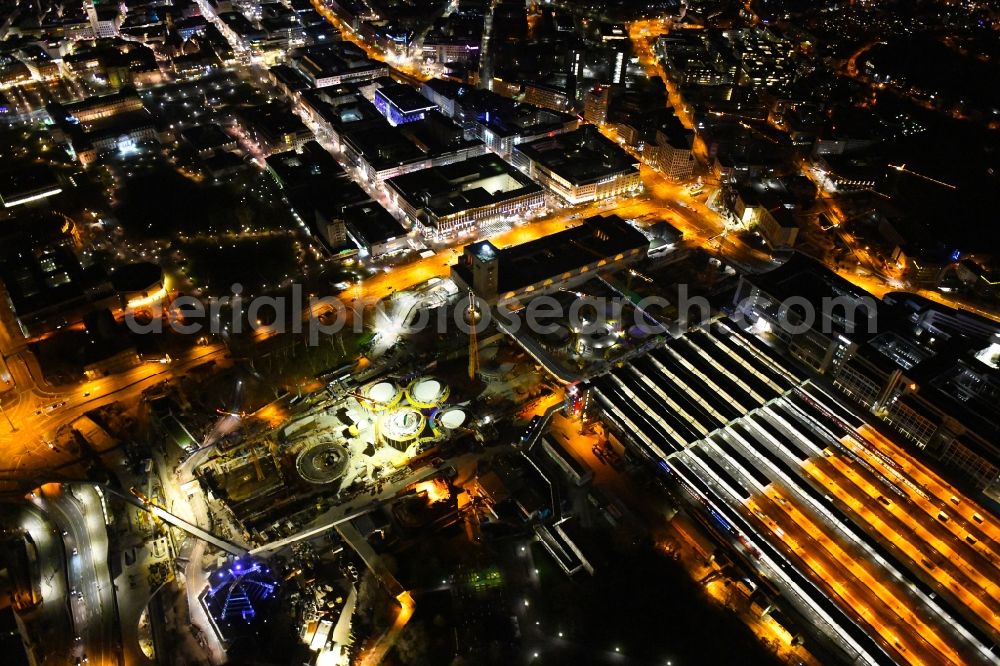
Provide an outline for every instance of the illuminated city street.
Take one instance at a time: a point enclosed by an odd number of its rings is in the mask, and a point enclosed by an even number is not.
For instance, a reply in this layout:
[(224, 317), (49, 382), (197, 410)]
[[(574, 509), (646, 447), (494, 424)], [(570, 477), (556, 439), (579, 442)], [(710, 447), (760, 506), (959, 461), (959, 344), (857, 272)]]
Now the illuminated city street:
[(3, 666), (418, 666), (439, 665), (1000, 665), (1000, 233), (993, 219), (1000, 205), (996, 36), (1000, 10), (991, 3), (922, 2), (406, 0), (172, 0), (120, 3), (39, 1), (0, 7), (0, 576)]

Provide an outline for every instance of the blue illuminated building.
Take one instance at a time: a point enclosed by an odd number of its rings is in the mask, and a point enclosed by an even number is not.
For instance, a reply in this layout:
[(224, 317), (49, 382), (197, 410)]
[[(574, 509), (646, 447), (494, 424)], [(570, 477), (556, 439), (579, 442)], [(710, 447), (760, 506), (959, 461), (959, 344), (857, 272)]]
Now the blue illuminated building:
[(378, 89), (375, 94), (374, 104), (378, 110), (392, 125), (396, 126), (422, 120), (428, 112), (437, 109), (436, 105), (420, 94), (413, 88), (404, 84), (393, 84)]
[(227, 642), (253, 631), (256, 621), (265, 618), (276, 607), (280, 586), (272, 570), (263, 563), (249, 558), (240, 558), (227, 563), (211, 574), (209, 584), (202, 596), (202, 601), (217, 632)]

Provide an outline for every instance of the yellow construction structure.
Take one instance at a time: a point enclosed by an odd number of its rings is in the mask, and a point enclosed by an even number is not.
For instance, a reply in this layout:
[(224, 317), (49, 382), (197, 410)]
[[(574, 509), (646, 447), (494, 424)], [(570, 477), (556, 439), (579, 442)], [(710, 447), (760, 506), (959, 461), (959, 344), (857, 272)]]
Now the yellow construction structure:
[(471, 290), (469, 292), (469, 308), (467, 313), (467, 317), (469, 326), (469, 341), (468, 376), (470, 381), (474, 380), (480, 369), (479, 352), (477, 334), (477, 316), (475, 296)]

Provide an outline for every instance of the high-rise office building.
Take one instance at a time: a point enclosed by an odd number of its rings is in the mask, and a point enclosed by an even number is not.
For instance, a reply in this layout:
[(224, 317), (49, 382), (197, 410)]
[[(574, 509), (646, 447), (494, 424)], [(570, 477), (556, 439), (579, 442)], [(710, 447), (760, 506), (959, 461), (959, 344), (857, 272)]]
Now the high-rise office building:
[(608, 110), (610, 98), (610, 87), (601, 85), (597, 85), (586, 92), (584, 96), (584, 119), (588, 122), (598, 125), (602, 125), (607, 122)]

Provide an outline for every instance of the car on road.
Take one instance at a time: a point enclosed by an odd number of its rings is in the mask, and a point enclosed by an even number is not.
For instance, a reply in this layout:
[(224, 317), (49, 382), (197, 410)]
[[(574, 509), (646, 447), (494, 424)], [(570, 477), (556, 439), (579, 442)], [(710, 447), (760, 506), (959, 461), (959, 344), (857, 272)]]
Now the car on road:
[(532, 417), (527, 427), (521, 436), (520, 440), (522, 443), (531, 440), (536, 434), (542, 423), (542, 417), (537, 415)]

